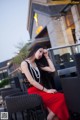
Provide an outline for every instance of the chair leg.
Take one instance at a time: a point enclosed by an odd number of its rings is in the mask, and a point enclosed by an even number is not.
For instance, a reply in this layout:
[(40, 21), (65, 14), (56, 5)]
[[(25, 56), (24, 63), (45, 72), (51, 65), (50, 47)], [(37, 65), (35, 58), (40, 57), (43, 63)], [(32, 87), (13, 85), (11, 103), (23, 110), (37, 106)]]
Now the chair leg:
[(17, 113), (14, 113), (15, 120), (17, 120)]
[(47, 120), (46, 114), (44, 109), (42, 105), (40, 105), (39, 108), (37, 108), (33, 109), (32, 114), (32, 115), (34, 118), (34, 120)]
[(13, 120), (12, 116), (13, 115), (9, 113), (9, 120)]
[(24, 120), (25, 119), (24, 116), (24, 112), (20, 112), (22, 113), (22, 119)]
[[(31, 115), (29, 110), (26, 110), (26, 120), (31, 120)], [(33, 120), (33, 119), (32, 118), (32, 120)]]

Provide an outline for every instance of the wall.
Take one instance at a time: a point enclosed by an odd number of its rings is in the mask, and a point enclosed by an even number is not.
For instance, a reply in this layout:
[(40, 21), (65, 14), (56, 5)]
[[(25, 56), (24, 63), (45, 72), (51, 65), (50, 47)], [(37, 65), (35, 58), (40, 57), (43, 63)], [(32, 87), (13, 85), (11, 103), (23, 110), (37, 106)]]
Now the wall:
[(38, 14), (38, 24), (40, 25), (36, 26), (36, 23), (34, 19), (33, 27), (32, 38), (33, 40), (36, 36), (36, 30), (39, 26), (43, 26), (44, 29), (45, 25), (46, 27), (49, 21), (50, 21), (50, 17), (46, 16), (43, 14)]

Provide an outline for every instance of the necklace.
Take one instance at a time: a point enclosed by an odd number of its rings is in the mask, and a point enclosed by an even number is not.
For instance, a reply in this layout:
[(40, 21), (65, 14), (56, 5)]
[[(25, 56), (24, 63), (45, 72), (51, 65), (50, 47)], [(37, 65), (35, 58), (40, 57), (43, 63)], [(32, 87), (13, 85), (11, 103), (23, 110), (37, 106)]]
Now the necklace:
[[(30, 63), (30, 69), (32, 73), (33, 78), (35, 79), (34, 74), (35, 72), (35, 75), (38, 80), (39, 78), (39, 84), (40, 82), (40, 72), (37, 66), (35, 69)], [(34, 73), (32, 72), (34, 71)]]

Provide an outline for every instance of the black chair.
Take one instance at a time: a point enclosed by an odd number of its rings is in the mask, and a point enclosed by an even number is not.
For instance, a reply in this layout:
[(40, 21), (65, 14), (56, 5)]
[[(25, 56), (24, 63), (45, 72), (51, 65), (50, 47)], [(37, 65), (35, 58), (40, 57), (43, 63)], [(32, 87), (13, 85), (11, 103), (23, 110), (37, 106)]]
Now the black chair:
[(58, 54), (54, 55), (54, 56), (56, 63), (56, 64), (60, 64), (61, 62), (61, 58), (59, 54)]
[(21, 89), (21, 87), (19, 79), (16, 75), (15, 77), (10, 78), (10, 84), (12, 88), (17, 88)]
[(54, 81), (55, 87), (54, 87), (57, 91), (62, 92), (62, 88), (60, 79), (60, 75), (59, 77), (57, 72), (55, 72), (53, 78), (54, 76)]
[[(31, 120), (46, 120), (46, 114), (45, 114), (42, 100), (40, 96), (35, 94), (30, 94), (30, 95), (22, 93), (22, 96), (21, 94), (15, 95), (17, 94), (9, 96), (8, 96), (5, 98), (6, 100), (7, 109), (9, 114), (9, 120), (23, 120), (21, 119), (26, 120), (24, 119)], [(21, 117), (19, 117), (20, 115), (21, 112)]]
[(10, 87), (8, 88), (0, 88), (0, 96), (1, 96), (0, 99), (0, 105), (2, 109), (1, 110), (1, 111), (5, 111), (4, 110), (5, 106), (4, 108), (5, 104), (1, 95), (1, 93), (3, 91), (11, 90), (13, 88)]
[(77, 71), (76, 70), (76, 74), (77, 72), (76, 77), (69, 77), (61, 78), (61, 83), (62, 87), (65, 97), (67, 105), (70, 111), (71, 114), (72, 112), (72, 116), (75, 117), (75, 120), (79, 120), (80, 118), (80, 53), (76, 53), (78, 54), (74, 54), (74, 58)]
[(15, 89), (10, 89), (2, 91), (1, 90), (1, 95), (3, 99), (4, 102), (5, 98), (5, 97), (12, 94), (21, 92), (22, 91), (18, 88), (13, 88)]
[(75, 61), (77, 72), (79, 79), (80, 77), (80, 53), (76, 53), (78, 54), (74, 54)]
[(67, 68), (75, 66), (75, 62), (64, 62), (64, 67)]
[(1, 94), (3, 101), (2, 105), (4, 109), (5, 112), (6, 110), (5, 97), (12, 94), (21, 92), (21, 89), (17, 88), (11, 89), (13, 88), (8, 88), (10, 89), (5, 89), (1, 91)]
[(0, 90), (0, 94), (1, 96), (1, 92), (4, 91), (11, 90), (13, 88), (10, 87), (8, 88), (1, 88)]
[(61, 60), (62, 58), (63, 62), (70, 62), (71, 57), (70, 54), (71, 53), (66, 53), (62, 55), (61, 56)]
[[(19, 115), (22, 115), (23, 120), (25, 116), (25, 107), (27, 111), (26, 114), (28, 116), (26, 116), (28, 120), (34, 118), (34, 120), (36, 120), (40, 118), (41, 119), (46, 118), (46, 115), (44, 115), (44, 111), (43, 107), (44, 108), (42, 104), (43, 104), (41, 97), (35, 94), (31, 95), (28, 94), (26, 90), (26, 92), (22, 92), (21, 89), (17, 88), (13, 88), (15, 89), (9, 89), (2, 91), (1, 90), (1, 94), (3, 99), (4, 105), (3, 103), (4, 111), (8, 111), (9, 112), (10, 120), (12, 119), (16, 120), (14, 119), (17, 119), (17, 114), (18, 116), (18, 119), (20, 120), (19, 117)], [(17, 112), (21, 112), (22, 109), (22, 114), (20, 114), (18, 115)], [(13, 111), (14, 115), (12, 115), (12, 111)], [(8, 99), (5, 98), (8, 97)], [(9, 101), (6, 101), (7, 100)]]
[[(67, 105), (70, 112), (70, 114), (71, 112), (73, 116), (76, 117), (76, 120), (78, 120), (79, 120), (80, 118), (80, 79), (77, 77), (69, 77), (67, 78), (61, 78), (61, 82), (63, 91), (64, 93)], [(77, 119), (77, 117), (78, 115), (78, 119)]]

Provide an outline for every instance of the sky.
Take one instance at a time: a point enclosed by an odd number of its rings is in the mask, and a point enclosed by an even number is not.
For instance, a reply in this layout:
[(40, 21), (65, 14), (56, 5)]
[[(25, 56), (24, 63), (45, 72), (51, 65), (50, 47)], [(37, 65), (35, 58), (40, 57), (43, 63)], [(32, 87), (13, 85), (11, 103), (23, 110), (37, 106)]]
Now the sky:
[(29, 40), (30, 40), (29, 34), (27, 30), (27, 20), (28, 14), (29, 4), (29, 0), (0, 0), (0, 62), (2, 62), (6, 60), (10, 59), (15, 56), (17, 51), (18, 51), (17, 46), (19, 46), (19, 44), (24, 44)]

